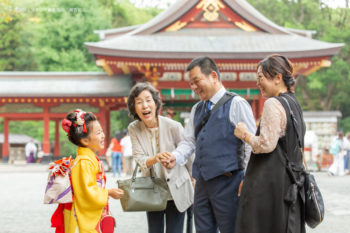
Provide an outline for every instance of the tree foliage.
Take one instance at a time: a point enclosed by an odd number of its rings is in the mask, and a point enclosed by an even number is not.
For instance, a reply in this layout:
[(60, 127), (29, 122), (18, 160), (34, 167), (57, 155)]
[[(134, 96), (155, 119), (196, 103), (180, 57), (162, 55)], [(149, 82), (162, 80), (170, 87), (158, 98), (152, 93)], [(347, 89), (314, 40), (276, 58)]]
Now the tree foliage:
[(98, 0), (100, 1), (88, 0), (83, 1), (77, 0), (59, 0), (55, 1), (43, 0), (38, 1), (18, 0), (16, 4), (10, 4), (8, 0), (0, 0), (0, 6), (6, 6), (0, 10), (0, 71), (93, 71), (102, 70), (95, 63), (94, 59), (88, 52), (84, 43), (98, 41), (98, 35), (94, 34), (94, 30), (107, 29), (114, 27), (128, 26), (147, 22), (160, 12), (160, 9), (142, 8), (137, 8), (127, 0)]
[(60, 0), (58, 1), (46, 1), (41, 4), (39, 8), (46, 9), (53, 9), (51, 10), (45, 10), (34, 16), (40, 19), (40, 22), (35, 25), (31, 25), (34, 40), (33, 45), (38, 66), (38, 70), (43, 71), (82, 71), (97, 70), (93, 57), (89, 54), (83, 42), (94, 41), (98, 41), (98, 36), (92, 32), (98, 29), (107, 28), (110, 26), (109, 17), (103, 9), (96, 1), (92, 0), (78, 1), (80, 0)]
[(20, 21), (20, 17), (16, 16), (11, 18), (11, 20), (6, 22), (0, 23), (0, 33), (1, 37), (0, 44), (0, 70), (7, 71), (11, 70), (15, 70), (17, 69), (18, 59), (20, 59), (20, 55), (18, 52), (18, 46), (19, 48), (21, 42), (19, 32), (20, 34), (21, 28), (19, 23)]
[(137, 8), (132, 4), (131, 4), (129, 0), (117, 0), (113, 6), (112, 5), (112, 9), (113, 27), (117, 27), (135, 25), (144, 23), (150, 20), (158, 14), (161, 10), (160, 10), (156, 8)]
[(16, 12), (14, 3), (12, 1), (8, 0), (0, 0), (0, 23), (8, 23), (12, 21), (14, 17), (18, 15), (18, 12)]
[[(28, 0), (19, 0), (14, 4), (7, 0), (0, 0), (0, 71), (85, 71), (100, 70), (95, 64), (94, 60), (85, 47), (84, 42), (98, 41), (98, 36), (92, 31), (102, 29), (108, 29), (114, 27), (126, 26), (145, 23), (161, 11), (156, 9), (146, 9), (136, 8), (127, 0), (100, 0), (96, 1), (90, 0), (59, 0), (55, 1), (43, 0), (34, 1)], [(43, 141), (43, 121), (10, 121), (10, 134), (26, 134), (40, 141)], [(111, 137), (116, 132), (127, 128), (130, 121), (126, 110), (111, 113)], [(65, 132), (60, 128), (60, 139), (61, 155), (75, 154), (75, 146), (68, 141)], [(54, 142), (55, 124), (52, 120), (50, 124), (50, 142)], [(0, 132), (3, 132), (3, 119), (0, 117)]]
[[(335, 56), (331, 59), (332, 63), (331, 67), (327, 68), (323, 68), (307, 77), (298, 77), (296, 92), (298, 98), (302, 105), (304, 110), (340, 110), (344, 117), (350, 117), (350, 58), (350, 8), (339, 8), (333, 9), (323, 4), (321, 0), (248, 0), (252, 5), (264, 15), (276, 23), (284, 27), (311, 30), (315, 30), (314, 39), (329, 42), (345, 44), (340, 53)], [(349, 131), (350, 127), (344, 129)]]

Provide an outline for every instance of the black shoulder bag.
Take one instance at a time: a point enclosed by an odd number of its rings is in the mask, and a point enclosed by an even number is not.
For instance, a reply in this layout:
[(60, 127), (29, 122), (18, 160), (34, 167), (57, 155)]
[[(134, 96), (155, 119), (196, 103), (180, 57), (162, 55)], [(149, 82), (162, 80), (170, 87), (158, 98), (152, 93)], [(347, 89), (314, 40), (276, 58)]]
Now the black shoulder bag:
[[(299, 147), (302, 152), (304, 164), (306, 170), (304, 175), (305, 175), (304, 187), (305, 191), (305, 221), (309, 227), (314, 228), (322, 222), (324, 218), (324, 204), (322, 196), (317, 184), (313, 175), (309, 173), (304, 159), (304, 155), (302, 146), (301, 139), (297, 130), (297, 121), (291, 108), (288, 102), (285, 97), (281, 97), (286, 103), (289, 109), (291, 120), (295, 131), (297, 136)], [(287, 170), (291, 168), (287, 166)], [(288, 162), (288, 158), (286, 157), (286, 158)], [(293, 171), (288, 171), (291, 172)]]

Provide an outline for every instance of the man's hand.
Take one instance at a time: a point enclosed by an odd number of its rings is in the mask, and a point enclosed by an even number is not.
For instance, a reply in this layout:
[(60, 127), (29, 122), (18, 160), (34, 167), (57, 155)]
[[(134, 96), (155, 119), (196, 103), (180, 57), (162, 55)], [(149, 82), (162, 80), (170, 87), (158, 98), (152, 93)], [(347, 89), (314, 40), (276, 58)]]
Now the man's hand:
[(162, 154), (161, 152), (160, 160), (163, 166), (168, 169), (172, 169), (176, 164), (176, 157), (169, 152), (163, 152)]
[(166, 167), (168, 169), (172, 169), (176, 164), (176, 159), (174, 158), (175, 159), (171, 160), (167, 163), (162, 166)]
[(243, 184), (244, 180), (243, 179), (240, 183), (238, 190), (238, 197), (240, 197)]

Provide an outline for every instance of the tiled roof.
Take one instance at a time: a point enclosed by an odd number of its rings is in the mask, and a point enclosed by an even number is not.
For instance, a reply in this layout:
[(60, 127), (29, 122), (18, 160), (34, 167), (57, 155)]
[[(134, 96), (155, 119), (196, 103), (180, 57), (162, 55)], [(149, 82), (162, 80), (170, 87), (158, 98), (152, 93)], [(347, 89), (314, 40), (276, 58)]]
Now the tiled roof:
[[(34, 142), (35, 143), (40, 144), (41, 142), (28, 136), (29, 135), (19, 134), (9, 134), (9, 143), (12, 144), (25, 144), (31, 141), (32, 139)], [(0, 133), (0, 143), (4, 143), (4, 137), (3, 133)]]
[(109, 39), (115, 36), (122, 35), (134, 30), (140, 26), (141, 25), (134, 25), (132, 26), (122, 27), (118, 28), (102, 30), (94, 30), (94, 33), (99, 35), (101, 41), (102, 40)]
[(145, 56), (152, 58), (169, 58), (169, 54), (173, 53), (174, 57), (179, 58), (191, 58), (205, 54), (215, 58), (232, 59), (237, 58), (241, 59), (248, 58), (260, 59), (271, 53), (279, 53), (287, 56), (291, 58), (303, 57), (326, 56), (331, 56), (338, 52), (344, 44), (340, 43), (330, 43), (311, 39), (293, 34), (273, 34), (261, 33), (245, 34), (243, 33), (236, 36), (229, 35), (217, 36), (179, 36), (149, 35), (140, 36), (132, 35), (121, 36), (105, 41), (86, 43), (90, 53), (103, 55), (133, 57)]
[(88, 72), (0, 72), (0, 97), (23, 97), (21, 96), (30, 97), (80, 97), (110, 97), (127, 96), (132, 85), (132, 80), (130, 76), (126, 75), (121, 75), (109, 77), (104, 73)]
[[(88, 49), (91, 54), (136, 58), (155, 58), (164, 59), (168, 58), (177, 59), (191, 59), (197, 56), (207, 55), (213, 58), (232, 59), (261, 59), (272, 53), (279, 53), (290, 58), (302, 58), (309, 57), (332, 56), (338, 52), (344, 44), (340, 43), (331, 43), (314, 40), (310, 37), (315, 31), (310, 31), (284, 28), (276, 24), (264, 16), (245, 0), (221, 0), (230, 8), (248, 22), (261, 30), (261, 32), (247, 32), (238, 29), (206, 28), (183, 28), (174, 32), (163, 31), (163, 29), (174, 23), (194, 7), (200, 0), (179, 0), (170, 7), (145, 24), (117, 29), (99, 31), (108, 37), (108, 40), (97, 42), (85, 43)], [(117, 32), (114, 37), (113, 32)]]

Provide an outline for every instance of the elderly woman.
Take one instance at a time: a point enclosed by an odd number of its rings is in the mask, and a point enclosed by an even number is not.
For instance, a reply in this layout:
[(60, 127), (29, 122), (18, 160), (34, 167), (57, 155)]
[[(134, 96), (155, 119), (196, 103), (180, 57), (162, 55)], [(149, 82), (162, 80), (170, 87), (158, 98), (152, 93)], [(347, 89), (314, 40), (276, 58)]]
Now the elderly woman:
[(133, 156), (135, 160), (141, 168), (143, 176), (150, 176), (150, 167), (154, 170), (155, 176), (166, 181), (171, 195), (168, 200), (166, 209), (162, 211), (147, 212), (148, 228), (150, 233), (164, 233), (164, 214), (166, 219), (166, 233), (176, 233), (183, 232), (184, 215), (184, 211), (192, 205), (194, 192), (190, 176), (191, 161), (187, 162), (187, 166), (176, 166), (173, 170), (168, 170), (161, 166), (160, 159), (161, 152), (168, 151), (173, 151), (182, 138), (183, 128), (179, 122), (158, 115), (161, 104), (159, 93), (153, 86), (148, 83), (137, 83), (131, 90), (128, 99), (128, 107), (130, 115), (136, 120), (129, 125), (128, 129), (132, 143)]
[[(272, 232), (285, 233), (289, 232), (298, 233), (305, 232), (305, 228), (303, 202), (303, 175), (302, 154), (299, 148), (297, 132), (301, 141), (301, 146), (303, 147), (305, 128), (301, 108), (293, 93), (293, 88), (295, 81), (293, 77), (293, 67), (289, 60), (285, 57), (280, 55), (272, 55), (259, 62), (257, 71), (258, 75), (257, 84), (260, 89), (263, 96), (267, 99), (264, 105), (260, 123), (256, 135), (251, 135), (244, 123), (238, 123), (235, 132), (236, 136), (251, 145), (253, 151), (245, 175), (240, 199), (236, 224), (235, 233), (259, 233)], [(288, 163), (299, 185), (295, 189), (290, 175), (286, 167), (286, 160), (290, 161)], [(296, 130), (293, 128), (288, 105), (290, 106), (297, 120), (297, 125)]]

